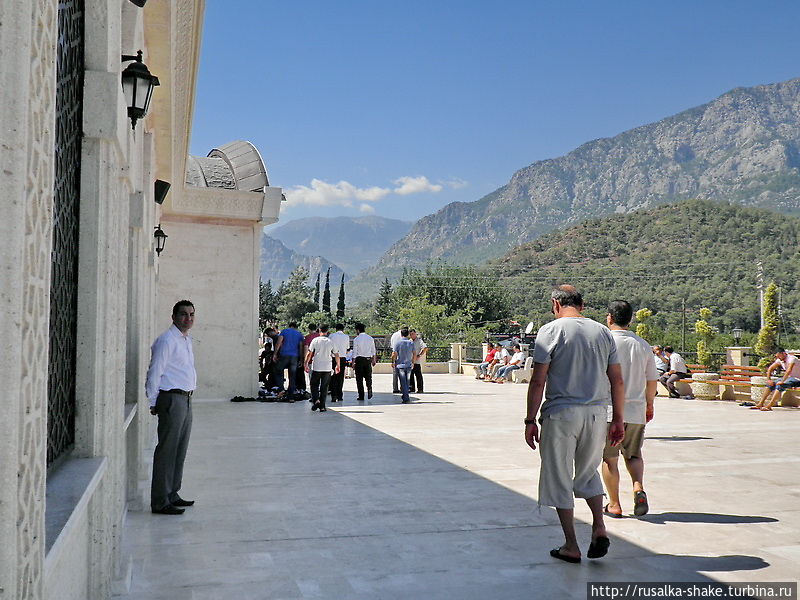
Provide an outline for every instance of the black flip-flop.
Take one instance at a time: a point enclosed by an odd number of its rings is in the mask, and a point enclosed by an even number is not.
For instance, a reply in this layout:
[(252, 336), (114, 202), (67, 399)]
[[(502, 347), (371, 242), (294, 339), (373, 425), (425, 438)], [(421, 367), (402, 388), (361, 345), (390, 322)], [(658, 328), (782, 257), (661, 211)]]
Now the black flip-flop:
[(592, 559), (596, 558), (600, 558), (606, 555), (610, 546), (610, 541), (608, 537), (604, 536), (599, 536), (593, 541), (592, 541), (587, 552), (587, 557)]
[(560, 548), (555, 548), (550, 551), (550, 556), (557, 559), (570, 563), (576, 564), (581, 562), (581, 557), (574, 557), (566, 555), (561, 554)]
[(646, 493), (643, 491), (639, 491), (634, 493), (634, 515), (638, 517), (643, 516), (649, 511), (648, 499)]
[(619, 518), (623, 518), (623, 514), (621, 513), (613, 513), (608, 510), (608, 504), (606, 504), (603, 509), (604, 514), (609, 517), (619, 519)]

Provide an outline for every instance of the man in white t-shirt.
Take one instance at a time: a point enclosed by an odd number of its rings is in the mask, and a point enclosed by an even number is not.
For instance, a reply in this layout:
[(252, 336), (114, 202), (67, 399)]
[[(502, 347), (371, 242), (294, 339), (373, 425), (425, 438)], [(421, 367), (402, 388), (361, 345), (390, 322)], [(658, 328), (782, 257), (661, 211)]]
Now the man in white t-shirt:
[(658, 373), (651, 348), (646, 341), (629, 330), (630, 323), (633, 317), (633, 309), (627, 301), (617, 300), (609, 305), (606, 319), (615, 344), (624, 382), (625, 397), (624, 416), (624, 438), (619, 446), (612, 446), (607, 442), (603, 455), (602, 473), (609, 501), (604, 508), (604, 513), (614, 518), (623, 516), (619, 496), (619, 481), (618, 456), (622, 454), (632, 481), (634, 497), (634, 516), (642, 516), (649, 511), (648, 499), (643, 486), (644, 464), (642, 453), (645, 426), (653, 417)]
[(310, 342), (305, 360), (305, 371), (310, 373), (310, 378), (312, 410), (326, 411), (326, 401), (328, 386), (330, 382), (332, 369), (334, 373), (339, 373), (339, 355), (328, 335), (328, 325), (320, 325), (319, 330), (319, 335)]
[(683, 358), (679, 353), (675, 352), (672, 346), (664, 346), (664, 356), (669, 360), (669, 370), (660, 377), (660, 381), (667, 389), (671, 398), (679, 398), (681, 397), (675, 385), (678, 380), (689, 377), (689, 370)]
[(526, 358), (525, 353), (521, 351), (521, 348), (519, 344), (514, 344), (513, 347), (514, 352), (505, 366), (501, 366), (497, 371), (496, 377), (494, 380), (495, 383), (503, 383), (507, 380), (509, 380), (513, 371), (522, 368)]
[[(551, 307), (556, 319), (540, 328), (535, 341), (533, 353), (534, 367), (527, 394), (527, 413), (524, 421), (526, 442), (535, 451), (539, 445), (541, 460), (539, 483), (539, 503), (556, 508), (566, 543), (550, 552), (551, 557), (571, 563), (580, 563), (581, 556), (574, 525), (574, 497), (584, 498), (592, 513), (591, 541), (587, 554), (587, 558), (599, 558), (606, 555), (610, 545), (603, 519), (603, 486), (598, 470), (606, 437), (616, 446), (623, 439), (624, 384), (613, 337), (606, 327), (581, 315), (584, 305), (582, 295), (572, 285), (560, 285), (551, 294)], [(606, 428), (606, 415), (609, 399), (613, 408), (611, 426)], [(541, 406), (541, 435), (536, 421)]]
[(782, 393), (790, 388), (800, 387), (800, 361), (793, 355), (789, 354), (783, 349), (779, 349), (775, 354), (776, 359), (769, 367), (767, 373), (768, 379), (776, 369), (781, 368), (784, 372), (782, 379), (778, 381), (769, 380), (761, 400), (751, 409), (759, 409), (765, 411), (770, 411), (780, 398)]
[(499, 351), (496, 352), (494, 361), (489, 367), (485, 381), (493, 382), (496, 378), (497, 374), (500, 369), (508, 364), (511, 358), (511, 354), (505, 346), (501, 346)]

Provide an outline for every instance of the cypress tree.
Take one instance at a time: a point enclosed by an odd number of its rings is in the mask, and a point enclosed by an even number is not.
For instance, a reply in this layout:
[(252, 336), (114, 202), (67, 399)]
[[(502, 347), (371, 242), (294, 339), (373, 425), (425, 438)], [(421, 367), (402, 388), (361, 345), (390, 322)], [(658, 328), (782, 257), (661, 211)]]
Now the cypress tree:
[(320, 293), (320, 274), (319, 272), (316, 279), (315, 286), (313, 300), (317, 307), (319, 307)]
[(342, 274), (336, 312), (337, 318), (342, 319), (345, 313), (345, 276), (343, 272)]
[(331, 306), (330, 283), (330, 267), (328, 267), (324, 288), (322, 300), (322, 311), (329, 314), (331, 313)]

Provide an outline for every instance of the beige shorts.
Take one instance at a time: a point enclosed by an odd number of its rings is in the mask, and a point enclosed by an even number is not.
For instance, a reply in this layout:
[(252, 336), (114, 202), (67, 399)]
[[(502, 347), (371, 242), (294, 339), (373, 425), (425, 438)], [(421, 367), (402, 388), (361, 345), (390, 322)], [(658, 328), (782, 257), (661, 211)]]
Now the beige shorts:
[(607, 439), (603, 454), (603, 460), (617, 458), (621, 452), (625, 459), (637, 458), (641, 458), (645, 427), (645, 424), (640, 424), (624, 423), (625, 432), (623, 440), (619, 446), (612, 447)]
[(539, 504), (565, 509), (574, 509), (574, 497), (589, 498), (603, 494), (603, 487), (598, 471), (602, 458), (603, 445), (607, 436), (607, 412), (605, 406), (571, 406), (553, 414), (543, 416), (541, 420), (540, 442), (541, 468), (539, 482)]

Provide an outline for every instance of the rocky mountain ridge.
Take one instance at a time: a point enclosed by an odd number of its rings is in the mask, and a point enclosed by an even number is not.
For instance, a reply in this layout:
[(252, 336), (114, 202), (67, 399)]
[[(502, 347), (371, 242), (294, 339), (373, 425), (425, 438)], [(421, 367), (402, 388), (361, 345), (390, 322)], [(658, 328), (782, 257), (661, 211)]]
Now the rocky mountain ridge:
[(395, 277), (404, 265), (420, 265), (435, 258), (458, 263), (477, 263), (497, 257), (552, 230), (600, 216), (625, 213), (691, 198), (722, 200), (774, 210), (784, 214), (800, 214), (800, 78), (780, 83), (735, 89), (706, 104), (608, 138), (591, 141), (561, 157), (539, 161), (514, 173), (509, 183), (475, 202), (455, 202), (420, 220), (380, 258), (376, 266), (364, 271), (350, 285), (365, 297), (370, 295), (385, 277)]

